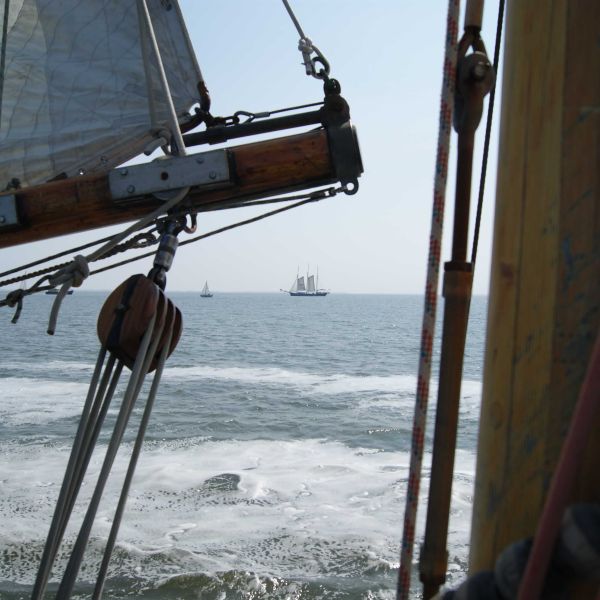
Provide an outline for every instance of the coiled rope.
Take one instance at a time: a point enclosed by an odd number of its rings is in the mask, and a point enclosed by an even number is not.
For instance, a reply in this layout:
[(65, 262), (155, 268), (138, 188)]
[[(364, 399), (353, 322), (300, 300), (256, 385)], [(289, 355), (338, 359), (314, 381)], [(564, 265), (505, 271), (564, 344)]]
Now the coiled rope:
[(397, 592), (397, 599), (408, 600), (412, 562), (423, 453), (435, 326), (444, 212), (453, 106), (457, 53), (458, 20), (460, 5), (460, 0), (449, 0), (448, 6), (445, 51), (439, 122), (439, 127), (434, 185), (432, 216), (427, 271), (419, 363), (408, 482)]

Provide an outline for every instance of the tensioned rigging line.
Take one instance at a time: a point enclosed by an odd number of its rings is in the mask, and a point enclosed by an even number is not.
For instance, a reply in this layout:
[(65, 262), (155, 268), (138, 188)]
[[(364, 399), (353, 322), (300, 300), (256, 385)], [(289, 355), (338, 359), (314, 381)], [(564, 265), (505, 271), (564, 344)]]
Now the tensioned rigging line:
[(3, 20), (2, 39), (0, 51), (0, 125), (1, 127), (2, 105), (5, 72), (6, 50), (7, 43), (8, 23), (10, 0), (5, 0)]
[[(243, 226), (292, 209), (300, 206), (334, 196), (346, 188), (342, 186), (337, 188), (328, 188), (305, 194), (247, 202), (240, 206), (251, 206), (279, 202), (291, 201), (301, 199), (299, 202), (235, 223), (223, 227), (181, 242), (180, 246), (204, 239), (235, 228)], [(19, 277), (4, 281), (0, 281), (0, 287), (49, 273), (62, 268), (71, 263), (64, 263), (60, 265), (54, 265), (45, 269)], [(140, 233), (129, 241), (115, 247), (107, 253), (90, 260), (90, 262), (105, 259), (115, 254), (132, 248), (131, 244), (139, 238), (148, 236), (151, 232)], [(58, 254), (12, 270), (10, 274), (27, 268), (32, 264), (38, 264), (77, 250), (102, 243), (113, 238), (109, 237)], [(147, 257), (154, 254), (150, 252), (90, 272), (91, 275), (103, 272)], [(42, 280), (32, 287), (30, 293), (47, 290), (50, 286), (41, 286)], [(8, 297), (0, 301), (0, 307), (10, 305)], [(159, 240), (154, 239), (148, 246), (155, 243)], [(239, 207), (240, 205), (233, 205), (227, 208)]]
[[(319, 201), (325, 198), (330, 197), (336, 193), (334, 187), (327, 190), (320, 191), (321, 195), (312, 197), (300, 196), (305, 198), (304, 200), (297, 202), (292, 205), (283, 207), (224, 227), (212, 231), (181, 242), (179, 243), (179, 247), (213, 236), (238, 227), (262, 220), (266, 218), (306, 204)], [(90, 275), (96, 274), (154, 255), (150, 252), (114, 264), (103, 268), (92, 271)], [(297, 198), (295, 197), (288, 197), (279, 201), (283, 201)], [(257, 204), (261, 201), (257, 201)]]
[[(74, 253), (110, 241), (115, 236), (107, 236), (107, 237), (78, 246), (32, 262), (0, 273), (0, 277), (26, 270), (38, 265), (46, 263), (66, 255)], [(141, 240), (147, 237), (157, 229), (155, 227), (146, 232), (137, 235), (131, 240), (118, 245), (111, 251), (100, 258), (108, 258), (108, 257), (131, 248), (139, 247), (145, 247), (140, 244)], [(67, 262), (50, 267), (18, 277), (16, 277), (10, 280), (0, 281), (0, 287), (2, 287), (40, 276), (47, 273), (65, 266), (70, 263)], [(134, 242), (138, 244), (137, 246), (131, 246)]]
[[(474, 270), (476, 261), (481, 220), (487, 168), (492, 124), (496, 87), (495, 84), (490, 91), (484, 145), (483, 150), (482, 165), (479, 188), (476, 217), (474, 227), (474, 232), (471, 259)], [(493, 70), (497, 77), (498, 71), (503, 22), (505, 4), (505, 0), (499, 0), (499, 4), (493, 65)]]

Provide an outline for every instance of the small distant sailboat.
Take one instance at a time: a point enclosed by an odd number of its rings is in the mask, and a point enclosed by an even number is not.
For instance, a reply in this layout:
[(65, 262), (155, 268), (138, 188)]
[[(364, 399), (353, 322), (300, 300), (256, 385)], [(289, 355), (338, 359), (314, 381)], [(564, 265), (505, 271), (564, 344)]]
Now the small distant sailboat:
[(329, 290), (319, 289), (318, 286), (318, 271), (317, 269), (316, 281), (315, 285), (315, 275), (309, 275), (308, 270), (306, 277), (306, 285), (304, 276), (300, 276), (298, 273), (290, 289), (288, 290), (280, 290), (287, 293), (291, 296), (298, 296), (321, 297), (329, 294)]
[(209, 298), (213, 297), (213, 294), (210, 292), (207, 281), (206, 281), (203, 288), (202, 288), (200, 296), (204, 298)]

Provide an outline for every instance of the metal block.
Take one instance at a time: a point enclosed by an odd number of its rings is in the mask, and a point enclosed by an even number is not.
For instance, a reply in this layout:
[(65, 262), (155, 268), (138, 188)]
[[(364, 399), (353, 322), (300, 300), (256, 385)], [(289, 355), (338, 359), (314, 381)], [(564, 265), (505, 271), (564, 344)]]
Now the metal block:
[(0, 229), (17, 226), (19, 225), (16, 202), (16, 196), (13, 194), (0, 195)]
[(211, 188), (223, 187), (232, 184), (227, 150), (217, 150), (183, 157), (170, 157), (143, 164), (124, 167), (112, 170), (109, 174), (109, 185), (113, 200), (120, 200), (153, 194), (165, 198), (167, 193), (189, 187), (207, 186)]

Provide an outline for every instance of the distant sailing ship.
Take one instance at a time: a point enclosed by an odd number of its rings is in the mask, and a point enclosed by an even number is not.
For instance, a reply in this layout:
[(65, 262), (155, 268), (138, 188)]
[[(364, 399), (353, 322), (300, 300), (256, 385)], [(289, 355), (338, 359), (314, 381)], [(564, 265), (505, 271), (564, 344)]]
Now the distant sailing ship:
[(329, 292), (328, 290), (320, 289), (318, 287), (318, 272), (317, 270), (316, 283), (315, 285), (315, 276), (307, 273), (306, 278), (306, 286), (304, 276), (300, 276), (298, 273), (290, 289), (288, 290), (281, 290), (292, 296), (308, 296), (312, 297), (321, 296), (326, 296)]
[(213, 294), (210, 292), (207, 281), (206, 281), (203, 288), (202, 288), (200, 296), (204, 298), (209, 298), (213, 297)]

